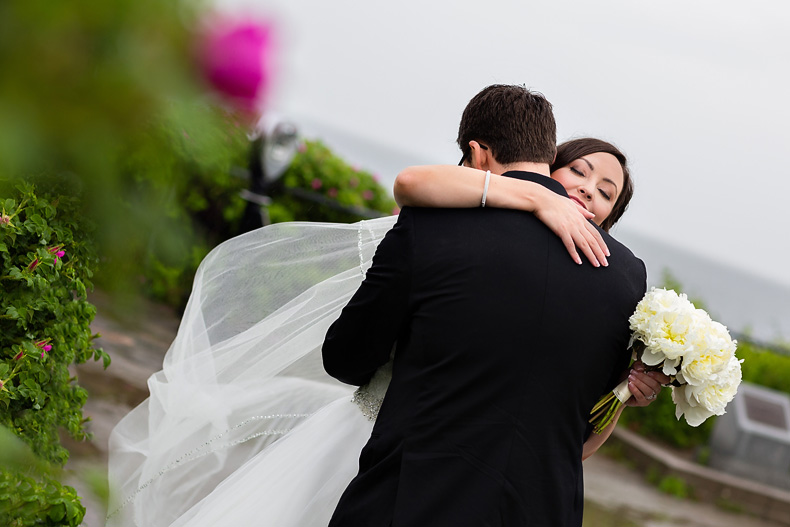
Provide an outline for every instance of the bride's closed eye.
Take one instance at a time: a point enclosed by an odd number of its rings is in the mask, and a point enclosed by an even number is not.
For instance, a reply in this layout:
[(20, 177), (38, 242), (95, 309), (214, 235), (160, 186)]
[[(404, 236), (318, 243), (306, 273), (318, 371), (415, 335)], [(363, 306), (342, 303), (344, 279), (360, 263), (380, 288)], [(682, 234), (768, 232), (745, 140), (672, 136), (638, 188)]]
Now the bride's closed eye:
[[(587, 178), (587, 174), (582, 170), (573, 166), (568, 166), (569, 170), (573, 173), (579, 177), (583, 178)], [(606, 201), (611, 201), (611, 193), (603, 189), (599, 188), (598, 191)]]

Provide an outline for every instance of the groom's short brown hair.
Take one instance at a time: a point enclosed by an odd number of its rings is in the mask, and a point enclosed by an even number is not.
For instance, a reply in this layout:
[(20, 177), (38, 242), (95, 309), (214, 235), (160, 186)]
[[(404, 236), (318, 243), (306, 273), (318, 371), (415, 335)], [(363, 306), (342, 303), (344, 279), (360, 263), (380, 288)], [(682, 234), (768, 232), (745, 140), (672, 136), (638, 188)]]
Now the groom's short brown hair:
[(474, 140), (490, 148), (493, 156), (500, 164), (509, 164), (519, 162), (552, 163), (556, 150), (556, 126), (551, 105), (541, 93), (531, 91), (522, 85), (492, 85), (485, 88), (470, 100), (463, 113), (459, 127), (457, 141), (465, 160), (470, 152), (469, 142)]

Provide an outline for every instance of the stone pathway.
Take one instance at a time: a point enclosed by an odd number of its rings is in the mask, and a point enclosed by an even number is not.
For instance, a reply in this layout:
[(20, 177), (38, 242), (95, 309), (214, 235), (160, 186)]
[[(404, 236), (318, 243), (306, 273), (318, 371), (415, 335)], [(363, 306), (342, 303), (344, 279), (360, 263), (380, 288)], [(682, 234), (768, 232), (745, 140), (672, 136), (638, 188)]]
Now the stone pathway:
[[(89, 299), (98, 306), (98, 314), (91, 329), (101, 334), (98, 344), (112, 356), (112, 364), (105, 372), (99, 363), (81, 364), (76, 370), (80, 384), (88, 389), (90, 396), (83, 412), (92, 418), (89, 426), (95, 437), (91, 443), (66, 443), (72, 454), (67, 469), (72, 472), (68, 483), (77, 488), (88, 511), (83, 523), (83, 527), (99, 527), (104, 525), (105, 508), (101, 500), (95, 497), (86, 481), (89, 471), (106, 474), (108, 440), (111, 430), (124, 415), (147, 397), (147, 378), (161, 368), (162, 359), (177, 331), (178, 317), (173, 311), (160, 305), (144, 302), (134, 310), (134, 317), (112, 315), (112, 303), (98, 292)], [(639, 473), (603, 455), (596, 455), (585, 462), (585, 490), (589, 505), (584, 527), (668, 527), (673, 526), (696, 527), (778, 527), (778, 524), (764, 522), (745, 515), (725, 511), (711, 505), (675, 498), (660, 492)]]

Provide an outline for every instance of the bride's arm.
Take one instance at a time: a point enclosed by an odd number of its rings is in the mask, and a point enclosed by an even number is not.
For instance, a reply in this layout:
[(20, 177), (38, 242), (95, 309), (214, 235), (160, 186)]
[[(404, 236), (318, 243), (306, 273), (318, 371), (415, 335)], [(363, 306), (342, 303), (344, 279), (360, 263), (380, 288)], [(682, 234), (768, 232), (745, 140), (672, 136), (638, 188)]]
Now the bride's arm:
[[(576, 263), (582, 263), (576, 248), (581, 250), (594, 266), (607, 265), (608, 248), (596, 228), (588, 221), (593, 215), (570, 200), (555, 193), (541, 185), (528, 181), (491, 174), (486, 199), (486, 206), (522, 210), (533, 213), (556, 234), (560, 237), (569, 253)], [(480, 207), (486, 172), (468, 167), (445, 165), (411, 166), (398, 174), (393, 189), (396, 201), (402, 206), (453, 208)]]
[(629, 380), (629, 390), (633, 395), (625, 404), (618, 409), (612, 422), (599, 434), (591, 433), (583, 446), (582, 460), (586, 459), (595, 453), (611, 435), (623, 411), (625, 406), (640, 407), (648, 406), (655, 400), (663, 385), (667, 384), (672, 380), (660, 371), (646, 371), (644, 364), (640, 361), (636, 361), (627, 371)]

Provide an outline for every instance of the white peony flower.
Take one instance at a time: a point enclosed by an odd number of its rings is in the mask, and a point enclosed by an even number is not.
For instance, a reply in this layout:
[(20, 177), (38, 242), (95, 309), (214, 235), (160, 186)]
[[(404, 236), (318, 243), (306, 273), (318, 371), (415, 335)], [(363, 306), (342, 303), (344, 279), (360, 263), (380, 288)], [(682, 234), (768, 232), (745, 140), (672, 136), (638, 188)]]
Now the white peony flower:
[(693, 345), (690, 341), (697, 337), (693, 330), (699, 323), (699, 315), (684, 293), (679, 295), (673, 290), (652, 288), (638, 304), (634, 314), (629, 318), (630, 327), (634, 334), (634, 338), (643, 342), (646, 347), (641, 357), (643, 362), (649, 366), (663, 365), (663, 372), (669, 375), (675, 375), (683, 357)]
[(727, 404), (733, 399), (741, 382), (742, 375), (741, 370), (741, 361), (732, 354), (725, 368), (711, 376), (707, 382), (697, 385), (686, 384), (673, 388), (672, 397), (676, 405), (676, 416), (679, 420), (681, 415), (685, 415), (687, 422), (692, 426), (697, 426), (712, 415), (723, 415)]
[(694, 427), (698, 426), (714, 414), (714, 413), (703, 406), (699, 405), (697, 399), (689, 392), (690, 385), (683, 385), (679, 387), (673, 387), (672, 392), (672, 399), (676, 406), (676, 418), (679, 420), (681, 416), (685, 416), (687, 423)]
[(725, 326), (708, 318), (707, 324), (701, 326), (695, 333), (691, 348), (684, 358), (678, 377), (679, 382), (698, 386), (704, 384), (715, 375), (727, 367), (735, 353), (736, 347), (736, 342), (732, 340)]

